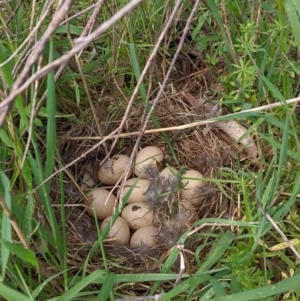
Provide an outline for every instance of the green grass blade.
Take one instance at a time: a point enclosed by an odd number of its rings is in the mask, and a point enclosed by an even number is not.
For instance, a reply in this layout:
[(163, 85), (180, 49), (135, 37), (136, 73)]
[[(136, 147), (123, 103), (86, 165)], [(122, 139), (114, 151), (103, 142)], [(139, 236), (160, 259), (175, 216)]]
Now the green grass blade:
[[(56, 150), (56, 119), (55, 121), (56, 103), (55, 85), (54, 74), (54, 70), (48, 74), (47, 79), (47, 138), (46, 161), (46, 165), (45, 178), (48, 178), (52, 174), (54, 166), (54, 158)], [(49, 58), (49, 63), (51, 63), (53, 59), (53, 43), (52, 38), (50, 43)], [(51, 183), (49, 179), (49, 183), (45, 183), (46, 190), (50, 192), (50, 185)]]
[[(113, 286), (113, 285), (117, 283), (136, 282), (146, 282), (158, 280), (163, 281), (175, 280), (177, 278), (177, 274), (164, 273), (158, 274), (153, 273), (151, 274), (123, 274), (117, 275), (111, 274), (112, 276), (103, 271), (95, 271), (89, 275), (79, 280), (75, 285), (62, 295), (58, 298), (51, 299), (51, 301), (67, 301), (72, 299), (79, 295), (82, 290), (90, 284), (104, 284), (108, 281), (106, 288), (107, 293), (109, 293), (109, 288)], [(101, 299), (102, 296), (99, 292), (99, 300), (106, 300), (105, 298)], [(183, 278), (187, 278), (190, 276), (187, 274), (183, 274)], [(206, 276), (203, 278), (208, 279), (208, 277)], [(110, 281), (106, 280), (109, 278)]]
[(210, 11), (206, 11), (206, 12), (202, 14), (198, 20), (198, 23), (196, 27), (193, 31), (191, 35), (191, 36), (194, 41), (196, 37), (203, 26), (204, 23), (208, 16), (209, 12)]
[(231, 40), (230, 42), (231, 37), (228, 37), (227, 34), (223, 19), (220, 10), (218, 10), (216, 3), (217, 2), (213, 0), (211, 1), (207, 1), (206, 4), (209, 9), (210, 10), (212, 15), (215, 19), (216, 20), (221, 32), (222, 37), (220, 37), (225, 43), (226, 46), (231, 56), (231, 60), (227, 57), (225, 52), (223, 53), (224, 57), (224, 58), (227, 62), (227, 66), (233, 65), (232, 64), (232, 60), (236, 63), (237, 63), (237, 59), (232, 44)]
[(111, 300), (113, 300), (113, 288), (116, 282), (116, 275), (112, 273), (108, 273), (96, 299), (94, 300), (97, 301), (106, 301), (111, 295)]
[[(169, 292), (160, 299), (162, 301), (166, 301), (175, 296), (185, 291), (189, 291), (190, 293), (189, 295), (191, 298), (197, 286), (206, 281), (210, 279), (208, 275), (204, 275), (205, 272), (208, 272), (211, 267), (217, 263), (220, 258), (228, 249), (228, 248), (233, 241), (235, 237), (233, 233), (228, 231), (223, 235), (220, 238), (217, 242), (211, 249), (205, 258), (201, 266), (195, 274), (196, 275), (190, 278), (190, 279), (183, 282)], [(150, 292), (149, 296), (154, 294), (152, 289)]]
[[(40, 186), (39, 190), (40, 199), (46, 211), (46, 213), (50, 221), (53, 233), (53, 241), (51, 237), (51, 241), (54, 248), (58, 249), (59, 242), (61, 238), (58, 227), (54, 212), (52, 207), (50, 198), (49, 193), (50, 192), (46, 190), (44, 184), (41, 188)], [(34, 140), (32, 140), (32, 144), (34, 148), (35, 152), (35, 156), (34, 158), (30, 152), (28, 152), (28, 158), (34, 177), (36, 184), (39, 185), (43, 182), (44, 177), (43, 172), (43, 168), (41, 162), (39, 150), (37, 145)]]
[(1, 245), (6, 247), (10, 252), (14, 254), (21, 259), (28, 263), (32, 264), (33, 266), (38, 267), (38, 263), (34, 252), (31, 250), (25, 248), (21, 245), (20, 245), (6, 241), (2, 239), (0, 239), (1, 243)]
[[(141, 75), (137, 57), (135, 49), (135, 45), (132, 43), (130, 43), (129, 46), (131, 58), (132, 63), (133, 67), (133, 70), (135, 74), (136, 79), (139, 80), (140, 76)], [(145, 104), (147, 101), (147, 96), (146, 89), (144, 85), (145, 84), (141, 84), (139, 88), (142, 99)], [(149, 104), (147, 102), (147, 112), (150, 110)]]
[[(14, 81), (11, 73), (11, 68), (10, 70), (11, 65), (8, 63), (5, 64), (1, 66), (3, 67), (0, 67), (2, 77), (9, 88), (11, 89)], [(7, 52), (7, 48), (4, 46), (3, 42), (0, 41), (0, 64), (2, 64), (5, 60), (4, 53)]]
[(216, 295), (217, 297), (221, 297), (226, 296), (225, 290), (222, 284), (222, 282), (219, 282), (219, 281), (215, 279), (211, 279), (210, 282), (211, 280), (212, 288), (215, 296)]
[[(53, 72), (48, 75), (47, 80), (48, 87), (47, 92), (47, 132), (46, 143), (47, 147), (46, 152), (46, 162), (44, 167), (42, 163), (40, 150), (35, 135), (34, 129), (33, 127), (31, 141), (34, 151), (34, 156), (29, 150), (28, 155), (28, 161), (30, 164), (31, 170), (34, 176), (34, 180), (38, 186), (44, 181), (45, 177), (50, 176), (53, 171), (54, 165), (54, 158), (56, 151), (56, 132), (55, 113), (56, 103), (55, 94), (54, 75)], [(50, 198), (50, 188), (51, 180), (40, 187), (38, 191), (40, 196), (39, 198), (44, 206), (46, 215), (49, 219), (54, 240), (51, 239), (51, 243), (54, 243), (53, 247), (60, 251), (61, 251), (61, 242), (62, 244), (61, 236)], [(50, 61), (52, 61), (53, 51), (49, 51)], [(62, 251), (57, 254), (60, 256)], [(50, 46), (52, 50), (52, 42)]]
[[(166, 301), (173, 300), (175, 299), (170, 299), (182, 294), (182, 292), (186, 292), (190, 291), (191, 295), (193, 294), (194, 288), (203, 283), (210, 280), (210, 277), (206, 275), (196, 275), (198, 276), (193, 276), (189, 279), (184, 281), (170, 291), (164, 295), (158, 300), (162, 301)], [(186, 298), (183, 300), (192, 300), (187, 298)]]
[(261, 78), (270, 90), (272, 93), (274, 97), (275, 98), (279, 99), (281, 102), (285, 103), (286, 99), (285, 98), (281, 92), (279, 90), (273, 83), (264, 76), (260, 74)]
[(19, 300), (26, 301), (32, 301), (32, 299), (22, 294), (16, 290), (11, 288), (0, 282), (0, 296), (1, 296), (7, 299), (5, 300), (14, 301), (21, 301)]
[(216, 20), (223, 36), (224, 39), (225, 37), (225, 41), (227, 40), (226, 31), (224, 27), (223, 21), (220, 14), (219, 10), (217, 9), (216, 2), (214, 0), (212, 1), (208, 1), (207, 4), (208, 7), (211, 12), (212, 15)]
[[(67, 248), (66, 244), (67, 238), (67, 233), (66, 229), (67, 221), (67, 213), (65, 209), (65, 195), (63, 177), (63, 173), (59, 174), (60, 194), (60, 202), (61, 206), (60, 210), (61, 222), (61, 232), (60, 234), (62, 238), (59, 242), (60, 246), (61, 254), (61, 260), (60, 260), (62, 268), (63, 271), (65, 287), (69, 286), (68, 285), (68, 270), (67, 261), (68, 263), (67, 256)], [(59, 168), (63, 167), (62, 166), (62, 163), (60, 161)]]
[[(0, 72), (4, 80), (4, 81), (10, 89), (12, 88), (14, 81), (12, 75), (12, 67), (11, 63), (6, 63), (0, 68)], [(16, 97), (15, 104), (16, 106), (19, 111), (21, 118), (21, 123), (27, 126), (27, 128), (29, 127), (29, 123), (28, 118), (25, 111), (22, 98), (20, 94)], [(0, 64), (4, 62), (6, 58), (3, 54), (8, 50), (0, 41)]]
[[(160, 274), (151, 273), (149, 274), (147, 273), (143, 274), (124, 274), (116, 275), (116, 282), (137, 282), (158, 281), (163, 281), (174, 280), (177, 278), (177, 274), (169, 273), (158, 273)], [(182, 278), (188, 278), (189, 276), (188, 274), (184, 274), (183, 273)]]
[(300, 52), (300, 30), (299, 32), (300, 24), (300, 19), (299, 21), (300, 13), (300, 4), (298, 0), (286, 0), (285, 2), (284, 0), (285, 10), (286, 11), (293, 33), (293, 35), (296, 41), (298, 49), (298, 52)]
[[(277, 190), (276, 189), (278, 188), (278, 184), (275, 179), (278, 178), (274, 175), (276, 174), (272, 174), (269, 181), (266, 185), (264, 189), (264, 192), (260, 200), (261, 204), (262, 204), (263, 208), (265, 208), (269, 205), (270, 205), (273, 200), (275, 194)], [(279, 178), (280, 180), (280, 177)]]
[[(173, 247), (175, 248), (172, 248), (170, 253), (166, 261), (161, 269), (161, 273), (168, 273), (174, 265), (176, 260), (177, 260), (179, 254), (179, 250), (177, 247)], [(154, 295), (155, 293), (155, 292), (160, 284), (160, 280), (159, 278), (155, 279), (157, 280), (153, 285), (149, 293), (149, 295)], [(187, 233), (184, 233), (180, 239), (180, 243), (182, 243), (186, 240), (187, 236)]]
[(223, 297), (211, 299), (211, 301), (249, 301), (256, 300), (269, 297), (272, 296), (278, 295), (287, 292), (297, 290), (299, 290), (300, 286), (300, 276), (299, 274), (295, 276), (281, 281), (271, 285), (268, 285), (251, 290), (247, 290), (246, 292), (242, 292), (235, 294), (228, 295)]
[[(209, 271), (212, 267), (212, 266), (216, 264), (221, 257), (227, 250), (233, 241), (235, 237), (235, 236), (232, 232), (228, 231), (223, 235), (222, 235), (218, 241), (213, 246), (205, 258), (203, 262), (198, 270), (195, 274), (196, 275), (201, 275), (205, 272)], [(196, 282), (196, 284), (191, 287), (190, 290), (189, 297), (192, 298), (192, 296), (196, 288), (196, 287), (201, 284)]]
[(228, 248), (234, 240), (235, 236), (232, 232), (228, 231), (225, 234), (221, 235), (219, 240), (215, 243), (206, 257), (205, 260), (200, 268), (196, 273), (196, 274), (200, 274), (209, 270), (213, 265), (217, 263), (221, 256), (226, 252)]
[[(1, 233), (1, 239), (5, 241), (11, 241), (12, 237), (12, 229), (11, 222), (9, 218), (3, 210), (2, 214)], [(1, 201), (5, 202), (5, 203), (9, 210), (11, 210), (11, 199), (9, 191), (10, 189), (10, 184), (9, 180), (2, 170), (0, 170), (0, 177), (2, 186), (4, 191), (3, 196), (3, 200)], [(4, 244), (1, 244), (1, 271), (2, 269), (1, 282), (4, 279), (10, 253), (10, 249)]]
[(92, 283), (96, 283), (100, 281), (102, 282), (105, 281), (106, 275), (106, 273), (98, 270), (93, 272), (89, 275), (85, 277), (77, 283), (71, 288), (63, 294), (57, 299), (55, 300), (60, 301), (66, 301), (71, 300), (71, 299), (76, 297), (79, 292), (87, 286)]
[[(133, 43), (130, 43), (129, 46), (131, 59), (136, 79), (139, 80), (141, 74), (139, 65), (138, 60), (136, 55), (135, 46)], [(178, 165), (178, 160), (174, 150), (171, 142), (168, 136), (165, 132), (162, 132), (161, 134), (165, 140), (171, 153), (173, 158)], [(140, 91), (142, 98), (143, 103), (146, 105), (146, 112), (150, 112), (150, 106), (147, 100), (146, 87), (142, 84), (140, 87)], [(157, 128), (161, 128), (160, 124), (159, 123), (153, 114), (151, 116), (151, 120), (155, 126)]]
[(291, 195), (288, 201), (286, 201), (282, 207), (276, 211), (276, 212), (273, 217), (274, 221), (277, 222), (281, 220), (289, 211), (294, 204), (298, 198), (298, 197), (300, 190), (300, 175), (298, 172), (298, 175), (294, 185), (293, 188)]
[[(277, 148), (277, 149), (281, 149), (281, 143), (278, 141), (273, 138), (275, 137), (270, 137), (266, 135), (260, 134), (260, 136), (268, 142), (269, 142), (271, 146)], [(291, 157), (295, 159), (299, 162), (300, 162), (300, 157), (299, 153), (291, 150), (292, 149), (287, 149), (287, 154)]]
[(31, 293), (33, 299), (36, 299), (39, 295), (41, 298), (42, 293), (43, 293), (45, 288), (50, 282), (56, 278), (57, 278), (64, 272), (61, 272), (49, 277), (44, 281), (37, 286), (36, 286), (35, 290)]
[(288, 146), (289, 140), (289, 121), (290, 117), (289, 116), (289, 112), (287, 112), (283, 134), (280, 151), (278, 166), (277, 171), (276, 183), (274, 188), (277, 192), (277, 190), (280, 180), (281, 176), (283, 172), (284, 166), (286, 166), (287, 162), (287, 157), (288, 157), (287, 153), (289, 148)]

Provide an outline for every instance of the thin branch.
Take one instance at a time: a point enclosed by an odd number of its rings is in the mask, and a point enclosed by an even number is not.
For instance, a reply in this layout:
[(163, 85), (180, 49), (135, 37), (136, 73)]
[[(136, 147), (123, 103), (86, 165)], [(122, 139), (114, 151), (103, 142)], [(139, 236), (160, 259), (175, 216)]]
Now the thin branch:
[[(123, 117), (119, 126), (117, 130), (118, 130), (117, 135), (114, 135), (114, 142), (112, 143), (111, 150), (113, 149), (118, 139), (118, 138), (122, 136), (121, 131), (128, 119), (128, 116), (135, 98), (142, 84), (144, 79), (156, 56), (158, 52), (159, 48), (169, 29), (172, 24), (177, 12), (179, 7), (181, 3), (181, 0), (177, 0), (170, 16), (164, 28), (159, 36), (157, 41), (151, 53), (141, 74), (132, 94), (127, 106)], [(143, 130), (138, 131), (137, 138), (130, 157), (130, 161), (126, 168), (125, 173), (127, 175), (135, 158), (139, 145), (145, 129), (141, 129)], [(147, 104), (145, 105), (144, 111), (141, 120), (143, 120), (146, 115), (146, 108)], [(120, 198), (124, 197), (123, 196), (123, 189), (120, 193)], [(124, 184), (126, 180), (125, 176), (122, 183)], [(145, 122), (147, 125), (147, 116)], [(121, 186), (124, 187), (124, 185)]]
[(20, 228), (17, 223), (14, 216), (8, 207), (3, 197), (1, 195), (0, 197), (0, 206), (2, 207), (3, 211), (6, 215), (10, 221), (17, 235), (21, 241), (23, 245), (26, 249), (30, 249), (30, 247), (26, 240), (26, 239)]
[[(79, 161), (91, 152), (98, 148), (107, 141), (111, 139), (110, 137), (117, 138), (120, 134), (120, 132), (124, 125), (126, 121), (126, 116), (128, 116), (132, 104), (139, 90), (140, 85), (141, 85), (146, 74), (156, 56), (159, 49), (160, 45), (168, 31), (169, 27), (171, 26), (172, 22), (175, 17), (175, 14), (181, 1), (177, 1), (176, 5), (175, 5), (172, 13), (167, 23), (159, 37), (157, 42), (154, 47), (150, 56), (146, 63), (146, 64), (132, 94), (122, 120), (118, 128), (111, 132), (109, 136), (105, 137), (97, 143), (91, 148), (83, 154), (62, 168), (53, 173), (50, 177), (40, 184), (36, 189), (38, 189), (43, 183), (47, 181), (54, 176), (65, 170), (74, 164)], [(133, 154), (130, 159), (130, 163), (128, 166), (132, 163), (133, 159)], [(136, 144), (134, 149), (132, 153), (134, 154), (134, 152), (138, 146), (138, 144)], [(110, 20), (116, 16), (115, 14)], [(139, 131), (138, 134), (142, 134)], [(125, 173), (128, 171), (126, 169)], [(116, 14), (120, 13), (120, 11), (117, 13)]]
[[(87, 8), (83, 11), (73, 16), (74, 17), (81, 14), (81, 13), (89, 10), (94, 7), (94, 9), (93, 13), (85, 27), (80, 36), (85, 36), (89, 33), (93, 26), (106, 0), (99, 0), (97, 4), (92, 5), (92, 6)], [(43, 94), (33, 113), (33, 118), (35, 118), (38, 114), (46, 99), (47, 93), (47, 89), (46, 89)], [(71, 56), (69, 59), (65, 60), (65, 62), (61, 65), (59, 67), (55, 74), (55, 79), (54, 77), (55, 82), (58, 80), (65, 69), (68, 65), (70, 60), (71, 60)], [(72, 18), (67, 18), (65, 21), (60, 24), (60, 26), (67, 22), (67, 21), (71, 19)], [(25, 129), (22, 134), (23, 136), (26, 132), (26, 131)]]
[(51, 38), (48, 35), (53, 33), (64, 17), (68, 10), (66, 10), (72, 2), (72, 0), (65, 0), (53, 18), (52, 22), (49, 26), (39, 44), (29, 59), (23, 71), (17, 79), (10, 94), (0, 105), (0, 128), (4, 123), (6, 117), (10, 110), (15, 98), (35, 81), (45, 76), (52, 70), (58, 67), (75, 54), (90, 44), (93, 40), (97, 38), (105, 32), (122, 18), (130, 12), (144, 0), (133, 0), (122, 8), (112, 17), (101, 25), (87, 37), (82, 37), (76, 40), (73, 48), (67, 53), (51, 63), (45, 66), (25, 81), (27, 75), (37, 58), (41, 54), (41, 50), (45, 45), (45, 43)]
[[(236, 112), (238, 113), (234, 113), (222, 116), (220, 118), (216, 118), (204, 120), (197, 121), (192, 123), (171, 127), (162, 128), (147, 130), (144, 131), (144, 134), (148, 134), (178, 130), (178, 131), (203, 125), (216, 122), (225, 117), (230, 117), (234, 118), (241, 113), (242, 112)], [(242, 111), (243, 113), (254, 112), (258, 112), (271, 109), (273, 108), (282, 106), (283, 105), (282, 101), (270, 104)], [(138, 136), (140, 134), (140, 130), (135, 132), (125, 133), (124, 134), (112, 135), (105, 136), (102, 138), (111, 139), (115, 139), (116, 137), (123, 138), (134, 136)], [(98, 140), (103, 137), (92, 136), (94, 137), (71, 137), (61, 136), (60, 139), (77, 140)], [(299, 97), (287, 100), (286, 99), (286, 104), (296, 103), (300, 101), (300, 95)]]
[(264, 214), (269, 221), (282, 238), (286, 243), (287, 245), (298, 259), (300, 262), (300, 255), (299, 253), (286, 236), (279, 227), (268, 213), (264, 211)]

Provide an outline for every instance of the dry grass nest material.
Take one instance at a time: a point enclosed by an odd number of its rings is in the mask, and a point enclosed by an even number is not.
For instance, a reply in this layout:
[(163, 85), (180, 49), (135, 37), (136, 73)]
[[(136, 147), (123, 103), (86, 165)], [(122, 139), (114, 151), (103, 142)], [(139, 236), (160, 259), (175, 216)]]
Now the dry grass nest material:
[[(159, 133), (143, 135), (141, 146), (155, 145), (165, 151), (166, 163), (179, 169), (182, 165), (188, 169), (196, 169), (209, 179), (216, 176), (220, 168), (228, 166), (234, 169), (238, 151), (241, 158), (247, 158), (247, 152), (243, 152), (241, 146), (236, 145), (232, 137), (228, 137), (220, 128), (214, 126), (204, 134), (205, 125), (184, 130), (167, 132), (178, 159), (180, 166), (176, 166), (165, 141)], [(142, 246), (138, 248), (131, 248), (127, 245), (122, 245), (111, 239), (104, 240), (106, 255), (110, 258), (111, 268), (120, 270), (120, 267), (125, 267), (133, 272), (142, 271), (153, 271), (158, 270), (161, 263), (172, 247), (182, 235), (183, 231), (179, 231), (172, 233), (163, 229), (165, 225), (161, 224), (160, 239), (155, 247)], [(163, 127), (177, 126), (208, 118), (214, 106), (209, 100), (199, 102), (197, 106), (191, 104), (183, 94), (170, 89), (159, 102), (153, 113), (159, 123)], [(71, 207), (68, 213), (68, 251), (71, 266), (79, 266), (83, 262), (98, 236), (94, 220), (85, 213), (83, 207)], [(208, 217), (231, 217), (236, 206), (234, 202), (223, 197), (217, 187), (211, 182), (200, 188), (196, 199), (197, 219)], [(65, 137), (60, 142), (60, 148), (62, 152), (72, 149), (67, 155), (79, 156), (89, 149), (95, 142), (89, 139), (75, 140), (68, 140), (65, 136), (74, 137), (84, 137), (95, 136), (97, 132), (95, 121), (87, 121), (87, 124), (68, 125), (68, 131), (66, 136), (65, 126), (61, 127), (61, 136)], [(72, 170), (75, 182), (81, 183), (84, 173), (90, 164), (96, 160), (101, 161), (105, 156), (104, 148), (98, 150), (86, 157)], [(143, 107), (132, 109), (125, 128), (128, 133), (140, 130)], [(135, 141), (136, 137), (122, 138), (113, 150), (112, 154), (130, 152)], [(83, 194), (74, 189), (68, 201), (68, 206), (75, 203), (82, 204)], [(103, 263), (99, 261), (99, 256), (97, 252), (91, 257), (90, 270), (101, 268)], [(192, 254), (200, 243), (199, 239), (190, 238), (185, 247)], [(104, 135), (108, 134), (119, 121), (108, 124), (110, 120), (97, 120), (106, 130)], [(156, 219), (160, 219), (161, 210), (156, 210)], [(154, 125), (150, 122), (147, 129), (154, 129)], [(102, 116), (106, 115), (102, 107)], [(188, 259), (194, 260), (191, 254)], [(68, 161), (75, 159), (68, 157)], [(165, 206), (170, 207), (170, 202)], [(119, 113), (119, 119), (123, 115)], [(170, 243), (162, 243), (167, 240)], [(107, 147), (111, 147), (108, 142)]]

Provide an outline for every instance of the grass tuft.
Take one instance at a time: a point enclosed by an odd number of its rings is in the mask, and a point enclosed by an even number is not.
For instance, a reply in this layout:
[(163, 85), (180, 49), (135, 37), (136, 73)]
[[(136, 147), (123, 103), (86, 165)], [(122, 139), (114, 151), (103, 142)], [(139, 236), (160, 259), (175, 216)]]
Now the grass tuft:
[[(0, 221), (0, 299), (13, 300), (153, 300), (239, 300), (300, 300), (299, 270), (300, 222), (299, 204), (300, 192), (300, 149), (299, 104), (300, 2), (295, 0), (244, 1), (240, 0), (182, 1), (100, 1), (92, 5), (87, 1), (12, 1), (0, 2)], [(122, 153), (130, 154), (133, 165), (137, 150), (154, 144), (165, 152), (165, 165), (180, 170), (196, 169), (204, 175), (203, 186), (197, 190), (198, 220), (176, 236), (177, 244), (135, 249), (129, 246), (111, 245), (112, 241), (108, 236), (111, 224), (100, 232), (100, 222), (85, 213), (88, 191), (84, 182), (87, 176), (98, 186), (104, 186), (97, 182), (97, 165), (108, 157)], [(115, 222), (133, 189), (122, 195), (125, 180), (121, 179), (114, 187), (107, 188), (119, 198), (111, 222)], [(198, 2), (199, 5), (186, 32), (185, 26)], [(180, 195), (176, 190), (175, 202), (179, 202)], [(173, 60), (184, 41), (177, 59)]]

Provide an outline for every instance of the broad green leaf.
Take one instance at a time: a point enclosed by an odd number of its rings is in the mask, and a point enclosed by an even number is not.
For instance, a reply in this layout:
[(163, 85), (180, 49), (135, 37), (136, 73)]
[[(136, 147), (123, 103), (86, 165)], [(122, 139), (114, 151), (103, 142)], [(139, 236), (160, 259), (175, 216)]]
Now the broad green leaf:
[(27, 249), (21, 245), (20, 244), (12, 243), (8, 241), (2, 239), (0, 240), (3, 247), (3, 244), (10, 252), (14, 254), (21, 259), (31, 264), (36, 267), (38, 267), (38, 263), (34, 252), (31, 250)]

